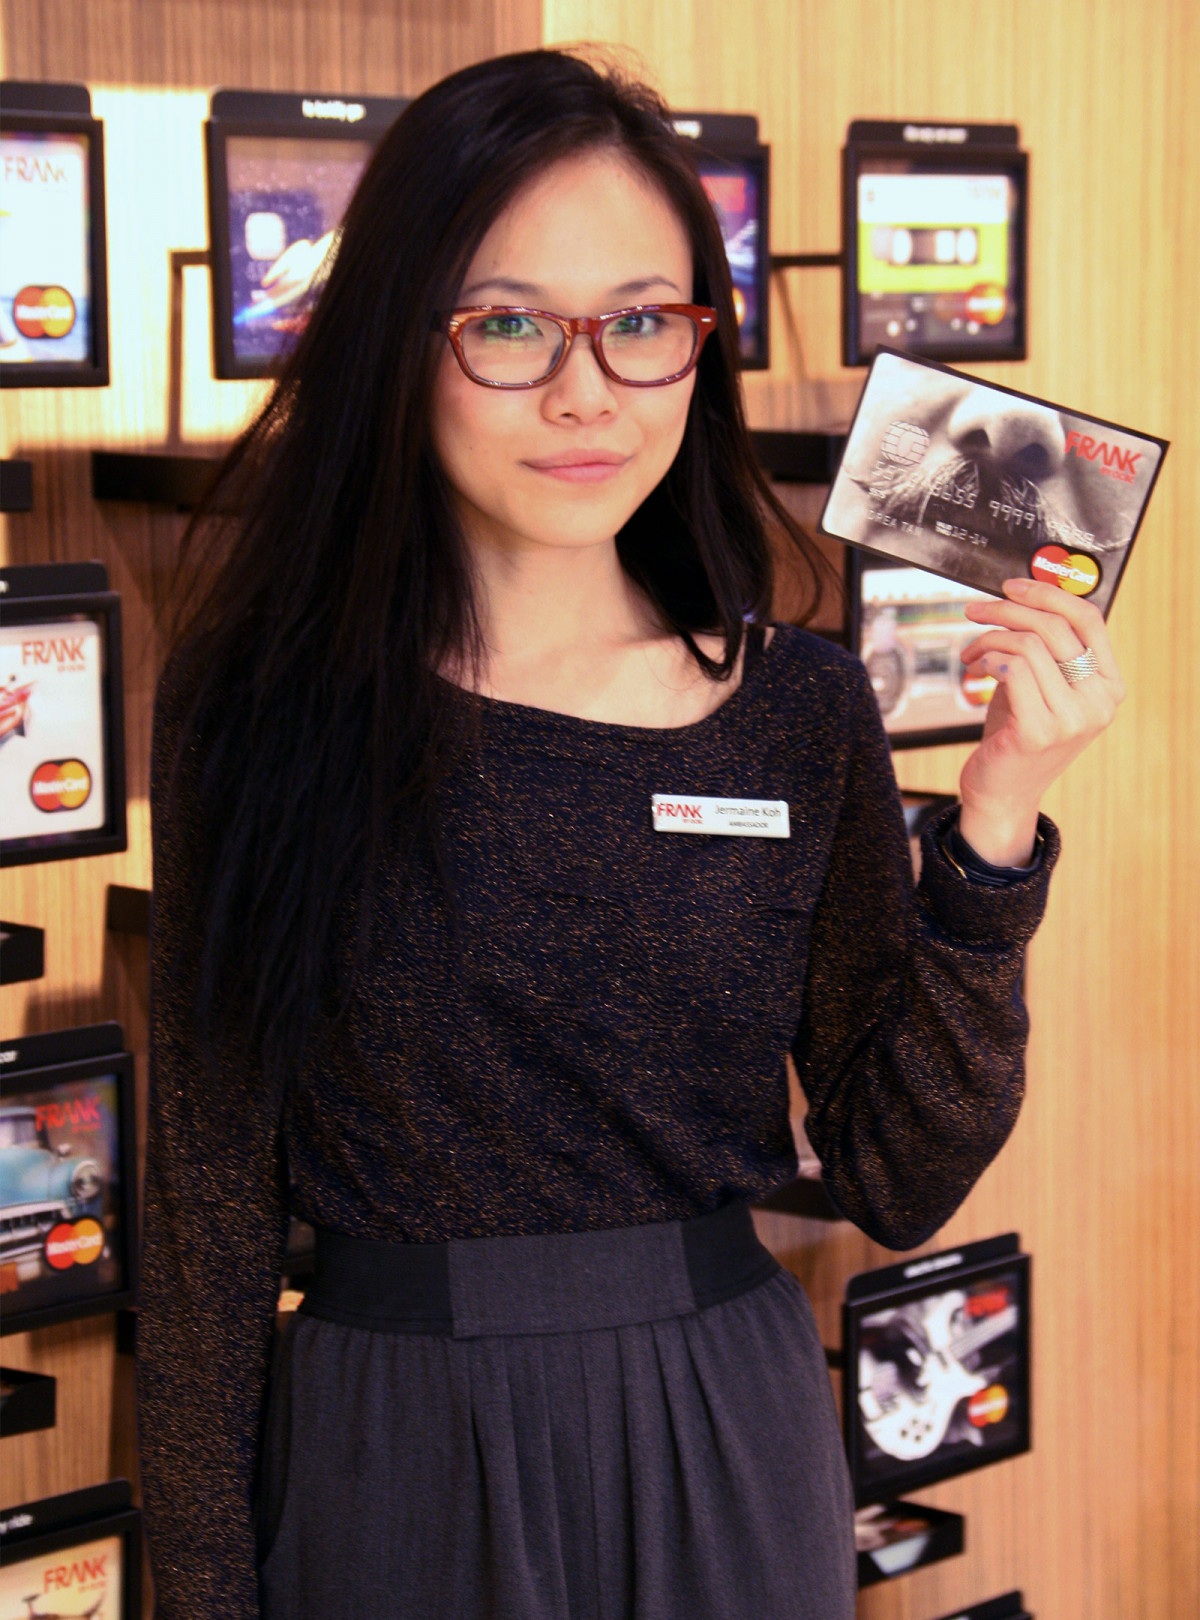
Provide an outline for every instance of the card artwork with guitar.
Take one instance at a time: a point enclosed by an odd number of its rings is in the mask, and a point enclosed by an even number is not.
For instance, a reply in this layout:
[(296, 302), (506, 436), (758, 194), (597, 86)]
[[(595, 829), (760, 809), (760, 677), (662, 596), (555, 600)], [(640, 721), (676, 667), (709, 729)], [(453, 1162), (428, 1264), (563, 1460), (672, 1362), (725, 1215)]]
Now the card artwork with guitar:
[(845, 1423), (857, 1503), (861, 1506), (1012, 1456), (1030, 1447), (1030, 1369), (1029, 1256), (1018, 1253), (1014, 1234), (852, 1278), (845, 1310)]

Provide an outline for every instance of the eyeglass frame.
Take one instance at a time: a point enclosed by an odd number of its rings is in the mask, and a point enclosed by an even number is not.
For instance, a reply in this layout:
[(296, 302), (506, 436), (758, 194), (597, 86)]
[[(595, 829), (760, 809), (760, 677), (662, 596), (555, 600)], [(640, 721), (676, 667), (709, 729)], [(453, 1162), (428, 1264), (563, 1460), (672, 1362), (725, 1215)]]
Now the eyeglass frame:
[[(597, 316), (565, 317), (548, 311), (522, 306), (487, 305), (462, 307), (449, 312), (439, 312), (435, 317), (436, 328), (447, 336), (461, 369), (468, 378), (480, 386), (510, 390), (525, 390), (543, 386), (554, 378), (566, 364), (578, 334), (591, 336), (593, 354), (602, 372), (611, 380), (622, 386), (637, 387), (660, 387), (682, 380), (698, 363), (705, 342), (717, 327), (717, 311), (713, 307), (679, 303), (656, 303), (622, 308)], [(559, 358), (544, 376), (529, 382), (503, 382), (479, 377), (469, 366), (461, 345), (461, 328), (480, 315), (528, 315), (551, 321), (562, 331), (565, 340)], [(625, 378), (615, 372), (603, 354), (600, 338), (605, 326), (615, 319), (632, 314), (660, 312), (687, 315), (697, 327), (697, 343), (687, 365), (680, 371), (662, 379), (636, 381)]]

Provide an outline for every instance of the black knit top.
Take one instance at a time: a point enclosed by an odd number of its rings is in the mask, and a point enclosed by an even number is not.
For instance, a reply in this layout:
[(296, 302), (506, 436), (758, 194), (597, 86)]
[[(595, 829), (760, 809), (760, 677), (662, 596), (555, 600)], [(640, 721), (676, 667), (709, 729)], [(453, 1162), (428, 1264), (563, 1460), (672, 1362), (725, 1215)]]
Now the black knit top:
[[(198, 946), (186, 923), (195, 886), (196, 827), (163, 817), (166, 773), (178, 730), (182, 695), (168, 677), (158, 687), (154, 727), (151, 1089), (139, 1334), (140, 1449), (160, 1620), (250, 1620), (258, 1613), (252, 1512), (262, 1409), (288, 1212), (348, 1234), (417, 1242), (491, 1234), (572, 1231), (687, 1218), (773, 1189), (796, 1174), (784, 1060), (790, 1050), (809, 1103), (807, 1129), (835, 1203), (870, 1236), (896, 1249), (918, 1246), (946, 1221), (1008, 1136), (1020, 1104), (1027, 1019), (1017, 988), (1023, 948), (1039, 922), (1059, 838), (1043, 817), (1044, 859), (1030, 875), (999, 889), (972, 882), (940, 850), (937, 823), (925, 832), (923, 873), (916, 893), (889, 749), (866, 673), (857, 659), (802, 631), (781, 625), (726, 702), (700, 721), (668, 730), (598, 722), (480, 696), (481, 740), (441, 788), (440, 821), (454, 868), (459, 924), (454, 934), (434, 875), (420, 862), (386, 882), (368, 972), (344, 1028), (319, 1028), (314, 1059), (286, 1096), (272, 1101), (233, 1058), (208, 1079), (188, 1024)], [(787, 801), (788, 839), (654, 832), (649, 805), (653, 793)]]

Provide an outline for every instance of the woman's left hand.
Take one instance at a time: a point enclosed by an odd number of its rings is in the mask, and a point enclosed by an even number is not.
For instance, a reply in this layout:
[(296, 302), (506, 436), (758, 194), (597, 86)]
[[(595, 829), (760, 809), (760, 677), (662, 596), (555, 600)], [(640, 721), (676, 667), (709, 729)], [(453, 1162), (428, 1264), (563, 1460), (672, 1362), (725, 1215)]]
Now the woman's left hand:
[[(989, 706), (981, 744), (968, 759), (960, 779), (960, 834), (985, 860), (997, 865), (1025, 865), (1032, 856), (1038, 807), (1044, 791), (1112, 719), (1126, 689), (1114, 657), (1103, 616), (1095, 606), (1053, 584), (1024, 579), (1004, 581), (1005, 600), (967, 603), (965, 614), (974, 621), (995, 625), (964, 647), (961, 657), (971, 674), (992, 676), (999, 682)], [(1100, 670), (1071, 685), (1057, 666), (1089, 649), (1093, 651)]]

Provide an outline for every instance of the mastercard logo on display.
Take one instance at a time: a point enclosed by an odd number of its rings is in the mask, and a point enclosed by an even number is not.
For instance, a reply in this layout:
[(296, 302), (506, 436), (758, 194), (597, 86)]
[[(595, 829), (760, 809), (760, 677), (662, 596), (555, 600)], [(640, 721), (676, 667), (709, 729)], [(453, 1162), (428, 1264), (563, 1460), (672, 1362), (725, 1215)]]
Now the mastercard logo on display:
[(47, 1262), (56, 1269), (66, 1269), (75, 1264), (91, 1264), (100, 1256), (104, 1245), (104, 1232), (98, 1222), (89, 1217), (74, 1223), (63, 1222), (52, 1228), (45, 1239), (45, 1253)]
[(996, 325), (1003, 319), (1007, 308), (1007, 298), (1005, 289), (997, 283), (981, 283), (970, 289), (966, 297), (966, 311), (968, 318), (984, 325)]
[(76, 319), (76, 306), (69, 292), (60, 286), (31, 286), (23, 287), (17, 294), (13, 303), (13, 320), (19, 332), (28, 339), (65, 337), (74, 327)]
[(1032, 556), (1028, 568), (1033, 579), (1056, 584), (1073, 594), (1084, 596), (1091, 594), (1100, 583), (1101, 573), (1098, 563), (1085, 553), (1070, 553), (1062, 546), (1051, 544), (1040, 547)]
[(961, 690), (966, 701), (973, 706), (986, 707), (994, 694), (997, 683), (995, 677), (974, 672), (968, 668), (964, 668), (961, 677)]
[(91, 793), (92, 781), (87, 765), (77, 759), (46, 761), (37, 767), (30, 780), (30, 795), (36, 807), (46, 813), (78, 808), (85, 803)]
[(1009, 1400), (1006, 1389), (1001, 1384), (993, 1384), (972, 1396), (968, 1404), (968, 1417), (972, 1424), (980, 1428), (1001, 1422), (1008, 1412)]

